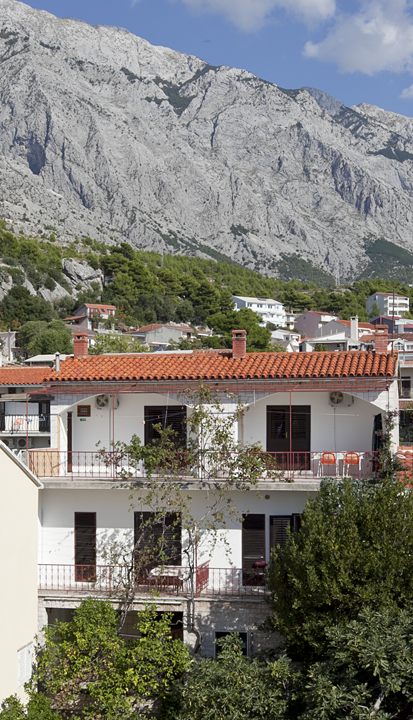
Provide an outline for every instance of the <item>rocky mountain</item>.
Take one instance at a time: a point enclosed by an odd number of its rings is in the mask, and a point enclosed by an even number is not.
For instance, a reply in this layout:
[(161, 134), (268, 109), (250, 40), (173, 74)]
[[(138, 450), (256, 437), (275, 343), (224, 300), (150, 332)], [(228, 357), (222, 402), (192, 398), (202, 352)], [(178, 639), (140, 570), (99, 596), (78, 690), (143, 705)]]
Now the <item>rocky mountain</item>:
[(374, 272), (376, 267), (409, 267), (413, 259), (413, 120), (366, 105), (349, 108), (320, 91), (310, 89), (286, 90), (239, 69), (211, 66), (197, 58), (152, 45), (126, 31), (108, 27), (94, 27), (72, 20), (62, 20), (13, 0), (0, 0), (0, 215), (11, 221), (14, 228), (47, 234), (53, 229), (62, 237), (86, 235), (113, 243), (125, 239), (136, 247), (217, 257), (224, 256), (266, 272), (294, 273), (299, 259), (346, 279)]

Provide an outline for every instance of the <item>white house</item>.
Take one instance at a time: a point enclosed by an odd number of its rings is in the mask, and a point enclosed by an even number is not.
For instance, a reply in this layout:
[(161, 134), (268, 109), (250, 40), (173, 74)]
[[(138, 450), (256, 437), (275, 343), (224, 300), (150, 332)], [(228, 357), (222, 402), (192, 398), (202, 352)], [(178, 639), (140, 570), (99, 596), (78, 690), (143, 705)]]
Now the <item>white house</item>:
[[(43, 483), (40, 501), (39, 594), (40, 625), (69, 615), (85, 596), (107, 597), (115, 603), (127, 569), (112, 550), (120, 545), (132, 555), (143, 513), (154, 512), (147, 495), (148, 473), (143, 463), (134, 463), (117, 442), (129, 442), (135, 434), (144, 446), (153, 441), (158, 423), (174, 428), (183, 454), (188, 440), (187, 420), (193, 412), (195, 395), (205, 387), (220, 401), (219, 418), (229, 420), (235, 444), (230, 462), (254, 443), (262, 468), (255, 487), (225, 487), (225, 499), (230, 501), (222, 527), (212, 528), (208, 519), (217, 483), (224, 482), (228, 468), (224, 454), (218, 469), (208, 446), (202, 449), (196, 463), (183, 461), (180, 502), (171, 500), (160, 508), (166, 528), (173, 522), (179, 537), (168, 536), (174, 555), (170, 563), (156, 563), (135, 581), (132, 609), (137, 610), (150, 600), (161, 610), (170, 610), (181, 621), (183, 637), (190, 643), (197, 637), (203, 653), (213, 655), (217, 633), (236, 630), (244, 634), (252, 653), (269, 640), (259, 628), (269, 612), (263, 573), (273, 545), (284, 540), (287, 527), (297, 528), (307, 500), (317, 492), (322, 477), (367, 477), (376, 471), (386, 414), (398, 408), (397, 355), (377, 352), (247, 353), (245, 331), (234, 331), (232, 350), (89, 356), (81, 332), (75, 340), (75, 357), (64, 360), (56, 370), (44, 368), (43, 382), (38, 381), (39, 368), (22, 368), (21, 386), (30, 387), (28, 373), (34, 373), (30, 401), (40, 394), (50, 397), (50, 446), (26, 451), (28, 465)], [(182, 513), (187, 504), (196, 528), (197, 542), (190, 545), (191, 532)], [(398, 428), (396, 423), (391, 438), (393, 450), (398, 448)], [(212, 468), (214, 483), (205, 478), (205, 468)], [(244, 406), (244, 413), (238, 414), (238, 400)]]
[(0, 549), (3, 578), (0, 600), (0, 615), (2, 619), (0, 650), (0, 704), (7, 697), (15, 693), (24, 700), (24, 685), (31, 677), (34, 638), (38, 629), (38, 579), (37, 556), (38, 524), (38, 494), (41, 484), (30, 470), (0, 441), (0, 503), (1, 511), (0, 534)]
[(286, 326), (287, 316), (286, 310), (283, 304), (273, 299), (267, 298), (248, 297), (242, 296), (233, 296), (234, 304), (234, 309), (238, 311), (244, 308), (250, 309), (261, 317), (263, 323), (271, 323), (277, 326), (284, 327)]
[(368, 297), (366, 303), (366, 309), (370, 316), (375, 307), (380, 311), (375, 314), (386, 316), (403, 316), (404, 314), (409, 312), (409, 298), (407, 297), (392, 293), (376, 292)]

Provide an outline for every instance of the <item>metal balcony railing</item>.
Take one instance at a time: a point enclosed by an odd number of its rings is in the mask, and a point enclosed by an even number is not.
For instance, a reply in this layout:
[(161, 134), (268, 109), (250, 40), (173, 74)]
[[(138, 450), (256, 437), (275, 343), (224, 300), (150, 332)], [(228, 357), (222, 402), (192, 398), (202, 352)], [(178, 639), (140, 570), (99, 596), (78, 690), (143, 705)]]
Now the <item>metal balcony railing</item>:
[(0, 414), (0, 432), (7, 434), (26, 434), (50, 432), (50, 415), (42, 415), (32, 414), (28, 415), (4, 414)]
[(187, 567), (177, 566), (168, 566), (158, 567), (147, 573), (136, 575), (130, 567), (119, 565), (89, 565), (43, 564), (38, 565), (38, 591), (53, 591), (65, 593), (82, 593), (120, 597), (127, 591), (132, 589), (137, 598), (141, 595), (170, 595), (204, 597), (235, 597), (266, 594), (265, 578), (262, 573), (247, 572), (237, 568), (210, 568), (208, 563), (203, 563), (192, 571)]
[[(262, 481), (280, 481), (291, 482), (302, 479), (314, 479), (322, 477), (342, 477), (367, 478), (377, 470), (378, 454), (374, 452), (344, 451), (292, 452), (268, 452), (257, 450), (252, 457), (256, 461)], [(132, 456), (126, 453), (112, 452), (64, 451), (44, 449), (25, 451), (25, 460), (31, 470), (40, 478), (62, 478), (92, 480), (128, 480), (141, 479), (149, 476), (142, 461), (137, 463)], [(173, 469), (161, 467), (151, 473), (153, 477), (180, 477), (195, 481), (224, 480), (228, 477), (234, 478), (237, 472), (236, 453), (225, 455), (213, 452), (206, 452), (187, 464), (183, 461), (182, 465)], [(241, 482), (246, 479), (240, 478)]]

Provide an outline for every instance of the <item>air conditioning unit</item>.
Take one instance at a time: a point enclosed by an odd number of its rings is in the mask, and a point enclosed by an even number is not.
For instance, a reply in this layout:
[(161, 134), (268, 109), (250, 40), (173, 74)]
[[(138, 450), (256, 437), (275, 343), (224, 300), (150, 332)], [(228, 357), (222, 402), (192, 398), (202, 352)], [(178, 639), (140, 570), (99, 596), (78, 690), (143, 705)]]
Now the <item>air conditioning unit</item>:
[[(110, 395), (106, 395), (102, 394), (97, 396), (95, 402), (97, 408), (100, 409), (108, 408), (112, 408), (112, 399)], [(116, 397), (113, 401), (113, 407), (116, 409), (119, 405), (119, 399)]]
[(346, 407), (350, 407), (354, 402), (354, 397), (350, 395), (345, 394), (340, 391), (333, 391), (329, 393), (329, 404), (334, 407), (339, 406), (337, 405), (342, 405)]

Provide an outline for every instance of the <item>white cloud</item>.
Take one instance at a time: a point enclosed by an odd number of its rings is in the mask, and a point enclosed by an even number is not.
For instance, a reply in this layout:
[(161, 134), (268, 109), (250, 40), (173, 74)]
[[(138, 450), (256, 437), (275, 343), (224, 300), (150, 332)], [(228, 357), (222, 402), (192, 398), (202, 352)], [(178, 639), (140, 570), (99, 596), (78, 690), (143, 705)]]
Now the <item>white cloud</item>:
[(411, 100), (413, 99), (413, 84), (402, 90), (400, 96), (402, 99)]
[(338, 13), (333, 25), (324, 38), (319, 43), (307, 42), (303, 53), (308, 57), (335, 62), (343, 72), (361, 72), (367, 74), (372, 74), (380, 71), (405, 72), (413, 72), (413, 31), (412, 0), (360, 0), (359, 10), (352, 14)]
[(320, 21), (330, 17), (335, 13), (336, 0), (181, 0), (187, 7), (197, 10), (203, 10), (221, 14), (244, 31), (252, 31), (260, 28), (269, 20), (275, 11), (284, 10), (307, 22)]

